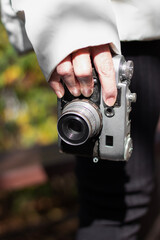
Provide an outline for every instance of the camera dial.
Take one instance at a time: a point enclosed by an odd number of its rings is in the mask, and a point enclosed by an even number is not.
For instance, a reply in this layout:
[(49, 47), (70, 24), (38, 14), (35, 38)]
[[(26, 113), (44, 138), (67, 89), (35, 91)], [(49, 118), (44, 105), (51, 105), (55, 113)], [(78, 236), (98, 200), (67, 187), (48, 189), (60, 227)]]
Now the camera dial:
[(131, 80), (131, 79), (133, 75), (134, 68), (133, 61), (126, 61), (122, 64), (121, 68), (122, 74), (121, 72), (123, 80)]

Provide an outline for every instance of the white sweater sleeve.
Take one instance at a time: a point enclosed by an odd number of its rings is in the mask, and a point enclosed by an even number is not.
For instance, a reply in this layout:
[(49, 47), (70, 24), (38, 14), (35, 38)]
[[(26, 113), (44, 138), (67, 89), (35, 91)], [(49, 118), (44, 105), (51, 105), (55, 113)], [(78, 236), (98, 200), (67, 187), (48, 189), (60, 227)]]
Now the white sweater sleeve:
[(26, 27), (27, 34), (32, 44), (37, 56), (41, 68), (47, 80), (48, 80), (52, 72), (59, 62), (63, 60), (67, 55), (76, 50), (84, 47), (110, 43), (112, 48), (116, 53), (120, 53), (120, 45), (116, 22), (111, 2), (110, 0), (41, 0), (43, 1), (35, 0), (11, 0), (13, 8), (16, 12), (20, 11), (24, 11), (25, 15)]
[(24, 22), (18, 18), (16, 14), (13, 10), (10, 3), (10, 0), (1, 0), (1, 19), (7, 31), (10, 42), (19, 53), (24, 53), (30, 51), (28, 50), (32, 50), (32, 46), (27, 36), (24, 24)]

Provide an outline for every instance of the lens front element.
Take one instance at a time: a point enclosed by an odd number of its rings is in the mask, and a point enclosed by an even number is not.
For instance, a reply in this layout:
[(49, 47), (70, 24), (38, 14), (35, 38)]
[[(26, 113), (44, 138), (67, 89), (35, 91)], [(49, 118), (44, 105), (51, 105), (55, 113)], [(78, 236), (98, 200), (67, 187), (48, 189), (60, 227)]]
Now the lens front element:
[(88, 137), (89, 131), (88, 125), (86, 123), (82, 118), (74, 114), (66, 114), (68, 115), (63, 115), (60, 119), (58, 123), (58, 130), (61, 137), (64, 141), (70, 144), (77, 145), (81, 144), (81, 143), (85, 142)]

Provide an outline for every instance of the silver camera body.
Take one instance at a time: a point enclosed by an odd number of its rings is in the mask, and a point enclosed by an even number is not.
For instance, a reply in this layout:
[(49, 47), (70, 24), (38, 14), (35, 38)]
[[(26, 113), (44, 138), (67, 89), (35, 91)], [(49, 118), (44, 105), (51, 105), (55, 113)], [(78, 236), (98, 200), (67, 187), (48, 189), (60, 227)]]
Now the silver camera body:
[(125, 161), (129, 159), (132, 153), (133, 147), (130, 133), (131, 125), (131, 120), (128, 118), (131, 111), (131, 103), (136, 101), (136, 94), (130, 92), (129, 86), (133, 73), (133, 61), (126, 61), (122, 55), (113, 55), (113, 61), (115, 70), (117, 90), (118, 93), (116, 102), (113, 107), (109, 107), (103, 102), (101, 86), (95, 69), (93, 69), (94, 87), (93, 94), (88, 98), (81, 96), (77, 98), (73, 97), (66, 87), (64, 96), (62, 99), (58, 99), (58, 122), (57, 126), (59, 138), (58, 139), (60, 151), (86, 157), (93, 157), (93, 161), (96, 162), (100, 159), (119, 161)]

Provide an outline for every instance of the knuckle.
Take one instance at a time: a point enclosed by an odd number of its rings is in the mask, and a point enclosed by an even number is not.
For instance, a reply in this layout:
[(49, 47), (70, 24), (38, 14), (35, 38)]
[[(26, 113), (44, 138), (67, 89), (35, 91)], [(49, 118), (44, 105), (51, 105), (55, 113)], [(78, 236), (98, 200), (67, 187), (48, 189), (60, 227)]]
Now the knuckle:
[(77, 78), (85, 78), (83, 79), (90, 78), (92, 75), (92, 69), (86, 67), (82, 67), (78, 69), (76, 69), (75, 74)]
[(70, 76), (71, 75), (73, 71), (73, 67), (72, 67), (71, 63), (67, 62), (65, 63), (59, 64), (57, 67), (57, 71), (58, 75), (63, 76), (61, 77)]
[(114, 77), (115, 71), (114, 72), (114, 67), (110, 64), (106, 65), (108, 64), (103, 64), (99, 67), (98, 72), (101, 76), (110, 77), (114, 76), (112, 77)]

